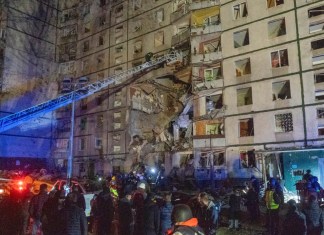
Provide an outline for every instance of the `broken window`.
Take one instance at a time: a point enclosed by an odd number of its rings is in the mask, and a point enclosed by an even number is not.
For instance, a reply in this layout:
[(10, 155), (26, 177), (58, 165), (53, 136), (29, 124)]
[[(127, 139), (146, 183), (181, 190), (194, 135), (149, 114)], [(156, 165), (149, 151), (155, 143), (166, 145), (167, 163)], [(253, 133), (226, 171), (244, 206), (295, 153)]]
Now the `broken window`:
[(324, 48), (324, 39), (320, 39), (320, 40), (313, 41), (311, 42), (311, 46), (312, 50), (315, 50)]
[(87, 4), (83, 6), (82, 11), (82, 16), (85, 17), (90, 13), (90, 4)]
[(272, 68), (276, 68), (280, 67), (287, 66), (289, 65), (288, 60), (288, 50), (286, 49), (282, 49), (284, 50), (280, 50), (273, 52), (271, 52), (271, 60)]
[(80, 127), (79, 125), (80, 129), (81, 130), (86, 130), (87, 124), (87, 117), (82, 117), (80, 120)]
[(121, 112), (114, 112), (113, 117), (115, 119), (120, 119), (121, 117)]
[(221, 67), (216, 67), (212, 68), (204, 69), (204, 77), (205, 81), (212, 81), (214, 80), (221, 79)]
[(293, 124), (292, 113), (287, 113), (283, 114), (279, 114), (275, 115), (275, 132), (289, 132), (293, 131)]
[(204, 24), (203, 22), (204, 27), (207, 26), (211, 25), (215, 25), (219, 24), (219, 14), (215, 15), (209, 16), (203, 19)]
[[(67, 37), (69, 36), (76, 35), (77, 31), (77, 25), (75, 24), (73, 25), (67, 26), (63, 28), (63, 37)], [(1, 28), (0, 30), (0, 39), (1, 37)]]
[(219, 95), (207, 96), (206, 99), (206, 113), (209, 113), (216, 109), (221, 109), (223, 107), (223, 103), (222, 94), (217, 94)]
[(83, 44), (83, 52), (87, 52), (89, 49), (89, 41), (85, 41)]
[(322, 72), (323, 73), (318, 73), (314, 74), (314, 79), (315, 83), (320, 83), (324, 82), (324, 73)]
[(100, 46), (104, 45), (104, 36), (103, 35), (99, 35), (98, 40), (98, 46)]
[(113, 152), (116, 153), (120, 153), (121, 149), (121, 146), (117, 145), (114, 145), (113, 148)]
[(142, 0), (133, 0), (133, 10), (137, 10), (141, 8), (142, 6)]
[(308, 10), (308, 17), (310, 18), (315, 17), (321, 15), (323, 15), (324, 13), (324, 5), (314, 8)]
[(322, 119), (324, 118), (324, 108), (318, 108), (317, 111), (317, 118)]
[(122, 42), (122, 36), (119, 36), (115, 38), (115, 43), (117, 44)]
[(246, 88), (238, 89), (237, 92), (237, 106), (251, 105), (252, 103), (252, 88), (250, 87)]
[(160, 23), (164, 21), (164, 9), (161, 9), (157, 10), (154, 14), (155, 21), (158, 23)]
[(99, 26), (104, 26), (106, 23), (106, 17), (107, 16), (103, 15), (99, 17)]
[(115, 34), (117, 35), (118, 34), (122, 34), (123, 32), (123, 25), (120, 25), (116, 27), (115, 30)]
[(113, 141), (118, 142), (121, 140), (121, 135), (119, 134), (113, 134), (112, 139), (113, 137)]
[(122, 45), (120, 46), (115, 47), (115, 53), (121, 53), (123, 50), (123, 46)]
[(323, 64), (324, 62), (324, 55), (321, 55), (317, 56), (313, 56), (312, 59), (312, 65), (316, 65)]
[(136, 32), (141, 30), (142, 28), (142, 20), (141, 19), (139, 20), (134, 21), (133, 26), (133, 32)]
[(121, 123), (119, 122), (115, 122), (113, 123), (114, 129), (120, 129), (121, 127)]
[(85, 150), (85, 144), (86, 146), (85, 142), (86, 144), (85, 139), (85, 138), (80, 138), (79, 141), (79, 151), (81, 151)]
[(317, 21), (319, 22), (314, 22), (309, 24), (309, 33), (314, 33), (319, 32), (324, 30), (324, 21)]
[(213, 123), (211, 124), (207, 124), (206, 127), (206, 135), (224, 135), (224, 127), (223, 123)]
[(114, 73), (115, 75), (119, 74), (123, 71), (122, 67), (117, 67), (116, 69), (115, 67)]
[(84, 31), (83, 29), (84, 33), (86, 33), (90, 32), (90, 22), (86, 22), (88, 23), (84, 23)]
[(251, 151), (244, 152), (240, 152), (240, 163), (242, 168), (252, 168), (256, 167), (256, 159), (254, 150), (249, 150)]
[(235, 60), (236, 75), (238, 77), (249, 74), (251, 74), (251, 67), (250, 58), (247, 58), (245, 59), (240, 60), (236, 61)]
[(97, 149), (101, 149), (102, 147), (103, 142), (102, 138), (95, 138), (95, 148)]
[(254, 129), (253, 118), (249, 118), (245, 119), (240, 119), (239, 122), (239, 136), (241, 137), (254, 136)]
[(225, 154), (223, 153), (214, 153), (213, 162), (214, 160), (214, 166), (221, 166), (225, 164)]
[(247, 17), (248, 15), (247, 7), (246, 2), (244, 2), (233, 6), (233, 10), (234, 18), (235, 20), (240, 18)]
[(318, 126), (318, 136), (323, 136), (324, 134), (324, 126)]
[(114, 107), (119, 107), (123, 104), (122, 103), (121, 99), (115, 99), (114, 102)]
[(117, 16), (121, 16), (123, 13), (123, 5), (120, 5), (116, 7), (115, 10), (115, 15)]
[(316, 90), (315, 93), (315, 100), (324, 100), (324, 90)]
[(233, 35), (234, 39), (234, 48), (238, 48), (244, 46), (249, 45), (249, 33), (248, 29), (246, 29), (236, 32), (235, 31)]
[(288, 81), (274, 82), (272, 85), (273, 97), (273, 101), (278, 100), (289, 99), (291, 98), (290, 85), (290, 81), (286, 80)]
[(284, 4), (284, 0), (267, 0), (267, 4), (268, 8), (274, 7), (279, 5)]
[(97, 56), (97, 66), (103, 66), (104, 64), (104, 54), (101, 54)]
[(162, 31), (160, 31), (154, 34), (154, 46), (157, 47), (162, 46), (164, 43), (164, 32)]
[(212, 40), (214, 41), (203, 42), (203, 51), (204, 49), (203, 53), (207, 54), (208, 53), (217, 52), (221, 50), (221, 41), (219, 40)]
[(141, 53), (142, 51), (142, 41), (140, 40), (141, 41), (136, 41), (134, 44), (134, 54)]
[(122, 56), (119, 56), (115, 58), (115, 64), (121, 64), (122, 62)]
[(286, 29), (285, 18), (280, 18), (282, 19), (279, 19), (268, 22), (268, 36), (271, 38), (273, 38), (287, 34), (286, 33)]

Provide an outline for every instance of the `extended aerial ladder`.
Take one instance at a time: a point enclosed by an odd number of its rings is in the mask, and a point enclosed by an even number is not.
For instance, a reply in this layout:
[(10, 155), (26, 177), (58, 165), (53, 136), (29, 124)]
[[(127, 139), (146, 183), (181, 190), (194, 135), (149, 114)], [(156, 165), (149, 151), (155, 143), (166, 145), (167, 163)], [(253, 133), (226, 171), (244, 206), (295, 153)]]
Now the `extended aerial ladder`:
[(57, 109), (72, 103), (73, 101), (77, 101), (87, 97), (107, 87), (115, 82), (122, 82), (126, 79), (131, 76), (147, 70), (163, 63), (172, 64), (182, 60), (182, 54), (174, 51), (167, 54), (153, 59), (145, 63), (104, 79), (101, 81), (97, 81), (88, 85), (87, 85), (51, 100), (45, 102), (31, 107), (13, 114), (4, 117), (0, 119), (0, 132), (2, 132), (17, 126), (27, 121), (41, 116), (48, 112), (53, 111)]

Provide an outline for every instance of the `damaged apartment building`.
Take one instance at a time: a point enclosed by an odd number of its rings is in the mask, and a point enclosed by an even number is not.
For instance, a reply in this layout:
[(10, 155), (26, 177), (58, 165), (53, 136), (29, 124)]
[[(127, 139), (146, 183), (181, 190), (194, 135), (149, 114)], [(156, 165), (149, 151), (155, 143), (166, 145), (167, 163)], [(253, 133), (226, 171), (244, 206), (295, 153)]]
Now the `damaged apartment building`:
[(152, 52), (155, 58), (166, 54), (175, 49), (182, 53), (182, 61), (171, 66), (163, 65), (132, 76), (128, 81), (120, 81), (80, 101), (75, 102), (75, 127), (71, 131), (71, 105), (67, 106), (1, 134), (1, 156), (42, 158), (51, 159), (54, 166), (62, 169), (66, 167), (69, 148), (69, 135), (73, 131), (74, 175), (82, 177), (130, 170), (134, 163), (142, 162), (148, 165), (163, 163), (167, 174), (173, 168), (180, 168), (189, 162), (194, 164), (196, 177), (200, 179), (248, 178), (252, 176), (278, 176), (286, 179), (288, 190), (308, 167), (324, 182), (323, 163), (324, 119), (323, 86), (324, 78), (323, 55), (324, 41), (323, 37), (324, 7), (323, 1), (309, 0), (145, 0), (59, 0), (50, 4), (40, 1), (34, 1), (27, 6), (16, 1), (0, 1), (5, 7), (1, 15), (0, 42), (1, 64), (1, 116), (6, 115), (55, 97), (59, 93), (65, 93), (145, 63), (147, 54)]

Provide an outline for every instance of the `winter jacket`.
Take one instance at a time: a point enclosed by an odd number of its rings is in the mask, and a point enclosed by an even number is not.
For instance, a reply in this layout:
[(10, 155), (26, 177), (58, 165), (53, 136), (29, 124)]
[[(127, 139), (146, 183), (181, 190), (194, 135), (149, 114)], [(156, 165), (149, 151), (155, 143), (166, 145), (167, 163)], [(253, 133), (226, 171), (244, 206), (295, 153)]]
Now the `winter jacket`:
[(305, 215), (297, 210), (295, 211), (288, 211), (286, 218), (283, 224), (283, 229), (282, 234), (305, 235), (306, 235), (307, 229), (306, 223), (306, 219)]
[(169, 230), (167, 234), (170, 235), (204, 235), (206, 234), (202, 231), (204, 230), (198, 226), (198, 222), (197, 218), (192, 218), (184, 222), (178, 223), (177, 224), (174, 228), (173, 230)]
[(161, 228), (161, 234), (164, 235), (166, 234), (167, 230), (171, 228), (172, 224), (171, 223), (171, 216), (173, 208), (173, 206), (171, 202), (166, 202), (164, 206), (162, 206), (160, 210)]
[(94, 204), (93, 211), (93, 215), (96, 220), (97, 220), (98, 224), (98, 233), (101, 234), (110, 234), (114, 212), (113, 202), (111, 197), (109, 191), (105, 190), (100, 193), (96, 199), (96, 201)]
[(62, 228), (62, 234), (67, 235), (87, 235), (87, 221), (85, 213), (83, 209), (78, 206), (74, 204), (70, 204), (65, 207), (62, 211), (62, 215), (61, 217), (62, 221), (61, 223), (63, 227)]
[(236, 212), (240, 211), (241, 205), (241, 196), (238, 196), (234, 194), (231, 194), (229, 201), (230, 211), (235, 212)]
[(158, 206), (155, 202), (150, 199), (149, 199), (147, 203), (145, 204), (144, 209), (144, 214), (143, 218), (144, 224), (144, 235), (157, 235), (159, 234), (160, 224), (160, 211)]
[(323, 218), (323, 212), (321, 208), (319, 206), (317, 202), (318, 201), (314, 201), (310, 203), (303, 211), (306, 217), (307, 228), (310, 230), (322, 226)]
[(219, 213), (218, 208), (214, 203), (215, 202), (210, 201), (206, 209), (206, 211), (204, 221), (205, 221), (204, 224), (205, 224), (204, 231), (206, 235), (211, 235), (216, 233), (217, 226)]
[(44, 192), (40, 192), (39, 194), (32, 197), (29, 208), (29, 213), (31, 217), (38, 220), (41, 218), (43, 206), (48, 199), (49, 196), (48, 195), (46, 191)]

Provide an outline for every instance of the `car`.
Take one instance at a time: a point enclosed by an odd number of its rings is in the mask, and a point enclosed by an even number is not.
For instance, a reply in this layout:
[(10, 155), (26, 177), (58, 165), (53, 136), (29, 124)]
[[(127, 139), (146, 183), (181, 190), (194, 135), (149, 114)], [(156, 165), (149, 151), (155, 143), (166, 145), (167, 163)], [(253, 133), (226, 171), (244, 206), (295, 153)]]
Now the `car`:
[[(88, 218), (90, 215), (91, 208), (91, 204), (90, 203), (94, 196), (96, 192), (87, 192), (81, 183), (75, 180), (71, 180), (72, 186), (72, 187), (76, 186), (83, 196), (84, 196), (86, 205), (85, 213)], [(53, 191), (55, 189), (64, 191), (66, 190), (67, 180), (65, 179), (61, 179), (56, 181), (52, 188)]]

